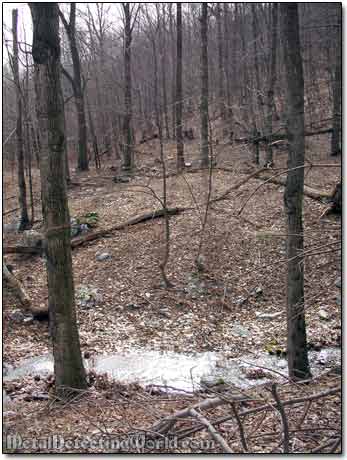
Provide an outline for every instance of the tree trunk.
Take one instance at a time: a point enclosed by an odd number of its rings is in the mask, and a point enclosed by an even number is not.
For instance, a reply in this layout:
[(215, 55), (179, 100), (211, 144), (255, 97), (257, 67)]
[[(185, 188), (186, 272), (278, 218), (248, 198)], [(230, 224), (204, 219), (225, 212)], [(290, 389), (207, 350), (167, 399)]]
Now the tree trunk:
[[(166, 21), (165, 4), (162, 4), (162, 27), (160, 27), (160, 55), (162, 74), (162, 83), (163, 105), (164, 117), (165, 131), (166, 139), (168, 140), (170, 139), (169, 122), (168, 118), (167, 89), (167, 85), (166, 68), (167, 64), (166, 59)], [(160, 17), (158, 15), (158, 21), (160, 21)]]
[[(341, 153), (341, 100), (342, 98), (341, 89), (342, 91), (341, 82), (341, 35), (340, 26), (338, 25), (336, 33), (336, 60), (334, 76), (333, 89), (333, 130), (331, 138), (331, 155), (335, 156)], [(338, 24), (340, 24), (341, 19), (341, 15), (340, 13)]]
[(100, 169), (101, 165), (99, 154), (98, 144), (96, 135), (94, 125), (92, 114), (88, 98), (86, 98), (87, 109), (89, 121), (89, 127), (92, 140), (94, 155), (95, 165), (96, 169)]
[[(224, 54), (223, 52), (224, 60), (224, 67), (226, 86), (226, 91), (227, 107), (226, 111), (227, 123), (227, 128), (230, 134), (233, 130), (233, 114), (231, 94), (232, 94), (231, 87), (230, 65), (229, 58), (229, 45), (230, 41), (228, 37), (229, 37), (229, 29), (228, 25), (229, 9), (227, 3), (223, 3), (223, 13), (224, 19), (223, 23), (224, 29)], [(233, 43), (233, 50), (235, 53), (235, 43)], [(233, 60), (233, 66), (236, 66), (236, 61)]]
[[(258, 125), (255, 120), (255, 125), (260, 127), (260, 130), (263, 131), (263, 126), (265, 117), (264, 114), (264, 103), (261, 90), (260, 79), (260, 69), (258, 55), (258, 42), (259, 38), (258, 33), (258, 24), (257, 13), (255, 3), (251, 3), (252, 13), (252, 18), (253, 40), (254, 57), (255, 83), (255, 89), (257, 105), (261, 120), (261, 123)], [(256, 111), (254, 115), (256, 121)]]
[(177, 156), (177, 170), (179, 171), (183, 169), (185, 164), (184, 155), (184, 146), (182, 134), (182, 111), (183, 107), (182, 94), (182, 8), (181, 3), (177, 3), (177, 25), (176, 23), (177, 31), (177, 50), (176, 73), (176, 102), (175, 100), (176, 108), (176, 128)]
[(86, 377), (81, 355), (75, 308), (70, 235), (70, 220), (67, 197), (64, 158), (64, 144), (65, 138), (63, 112), (63, 100), (60, 79), (59, 9), (57, 3), (30, 3), (33, 22), (33, 42), (32, 51), (35, 68), (37, 99), (41, 136), (40, 165), (43, 211), (45, 230), (46, 258), (48, 285), (48, 298), (51, 333), (53, 348), (56, 391), (59, 395), (64, 396), (73, 389), (86, 389)]
[(277, 43), (277, 31), (278, 3), (272, 3), (270, 7), (271, 7), (272, 18), (271, 39), (271, 48), (270, 67), (269, 84), (267, 98), (267, 117), (266, 124), (265, 135), (269, 136), (268, 143), (266, 147), (266, 164), (269, 166), (273, 166), (273, 153), (271, 143), (272, 124), (274, 113), (274, 91), (276, 80), (276, 65)]
[(302, 216), (304, 179), (304, 168), (292, 169), (304, 164), (305, 156), (304, 121), (304, 85), (302, 61), (300, 47), (298, 9), (297, 3), (280, 3), (280, 9), (281, 13), (283, 49), (287, 90), (286, 94), (287, 114), (287, 129), (289, 145), (287, 182), (284, 195), (284, 202), (287, 215), (287, 256), (288, 260), (287, 275), (287, 347), (289, 376), (295, 380), (306, 379), (310, 377), (310, 373), (307, 348), (304, 302), (304, 240)]
[(133, 167), (133, 146), (132, 123), (132, 91), (131, 68), (131, 45), (132, 37), (131, 22), (130, 3), (123, 3), (123, 8), (125, 17), (124, 38), (124, 86), (125, 90), (124, 94), (125, 112), (124, 123), (123, 128), (125, 146), (123, 150), (124, 154), (123, 163), (123, 168), (130, 171)]
[(87, 144), (87, 138), (86, 121), (82, 83), (81, 68), (79, 54), (76, 39), (76, 3), (72, 2), (70, 8), (70, 15), (69, 24), (63, 15), (60, 11), (60, 17), (64, 25), (69, 41), (71, 55), (73, 66), (73, 78), (70, 77), (72, 84), (77, 114), (78, 136), (78, 169), (81, 171), (85, 171), (89, 170)]
[(23, 231), (31, 226), (30, 225), (27, 208), (26, 190), (26, 186), (24, 172), (24, 160), (23, 141), (22, 118), (23, 114), (22, 99), (19, 75), (18, 52), (18, 38), (17, 34), (18, 10), (14, 9), (12, 13), (13, 50), (13, 61), (12, 63), (13, 75), (16, 88), (17, 116), (16, 128), (17, 144), (17, 167), (18, 189), (19, 202), (20, 212), (19, 231)]
[(208, 70), (208, 3), (201, 3), (201, 16), (200, 20), (201, 28), (200, 30), (201, 34), (201, 99), (200, 106), (201, 128), (201, 161), (203, 167), (208, 167), (209, 163), (209, 128), (208, 130), (209, 115), (208, 111), (209, 107), (209, 93)]
[(216, 11), (217, 33), (218, 55), (218, 98), (220, 115), (223, 121), (227, 120), (226, 119), (225, 95), (224, 84), (224, 72), (223, 49), (223, 38), (222, 31), (221, 8), (221, 4), (217, 2), (216, 7)]

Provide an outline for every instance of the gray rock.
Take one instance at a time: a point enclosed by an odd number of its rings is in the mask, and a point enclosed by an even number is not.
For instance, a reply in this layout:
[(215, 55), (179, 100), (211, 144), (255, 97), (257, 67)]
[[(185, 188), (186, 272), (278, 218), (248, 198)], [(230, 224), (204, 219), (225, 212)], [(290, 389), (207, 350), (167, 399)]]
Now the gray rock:
[(247, 337), (251, 334), (250, 333), (248, 329), (241, 326), (237, 324), (233, 326), (231, 330), (232, 334), (241, 337)]
[(335, 284), (336, 287), (341, 288), (341, 278), (337, 278), (334, 284)]
[(36, 393), (36, 392), (32, 394), (32, 400), (42, 401), (43, 400), (47, 400), (49, 399), (49, 395), (46, 393)]
[(86, 224), (80, 224), (80, 232), (83, 234), (88, 233), (90, 230), (89, 226)]
[(262, 288), (260, 287), (256, 287), (254, 290), (254, 295), (257, 296), (261, 295), (263, 292)]
[(112, 258), (111, 254), (108, 253), (108, 252), (104, 252), (96, 255), (96, 260), (99, 261), (103, 261), (108, 260)]
[(71, 238), (73, 238), (77, 236), (80, 232), (80, 226), (75, 218), (71, 218), (70, 222), (71, 230)]
[(130, 303), (126, 305), (126, 308), (132, 310), (137, 310), (141, 309), (141, 306), (137, 304), (131, 303)]
[(43, 242), (44, 238), (43, 234), (34, 230), (27, 230), (23, 232), (23, 243), (25, 246), (37, 248), (37, 247), (41, 247)]
[(23, 323), (28, 324), (32, 323), (34, 320), (34, 319), (33, 315), (29, 315), (31, 316), (27, 316), (23, 319)]
[(127, 176), (115, 176), (113, 179), (114, 182), (117, 183), (128, 183), (130, 182), (130, 178)]
[(238, 297), (232, 302), (240, 306), (244, 304), (247, 300), (247, 298), (240, 296)]
[(90, 309), (94, 307), (102, 302), (103, 298), (101, 294), (97, 288), (95, 288), (88, 286), (80, 285), (76, 290), (76, 297), (78, 306), (85, 309)]
[(9, 318), (11, 321), (18, 322), (18, 323), (23, 321), (25, 317), (21, 310), (15, 310), (9, 314)]
[(270, 313), (265, 313), (255, 312), (257, 319), (264, 320), (273, 320), (279, 318), (282, 314), (282, 312)]
[(339, 306), (341, 306), (342, 302), (341, 299), (341, 295), (338, 295), (336, 298), (336, 304)]
[(320, 309), (318, 313), (320, 319), (325, 320), (325, 321), (330, 319), (330, 315), (329, 314), (326, 310), (322, 309)]

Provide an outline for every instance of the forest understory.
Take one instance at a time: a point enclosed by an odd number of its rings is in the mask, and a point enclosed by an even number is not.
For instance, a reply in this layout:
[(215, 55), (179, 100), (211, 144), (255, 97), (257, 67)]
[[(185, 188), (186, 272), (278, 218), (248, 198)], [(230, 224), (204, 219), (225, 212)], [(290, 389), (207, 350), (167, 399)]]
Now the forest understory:
[[(181, 175), (175, 174), (176, 143), (168, 141), (163, 145), (168, 168), (168, 207), (183, 207), (188, 209), (170, 217), (170, 256), (165, 274), (174, 287), (165, 289), (159, 268), (165, 249), (165, 231), (163, 218), (148, 220), (74, 248), (72, 253), (75, 289), (85, 286), (98, 292), (98, 301), (88, 310), (76, 302), (82, 354), (85, 358), (136, 349), (144, 349), (185, 353), (216, 351), (230, 359), (272, 350), (286, 353), (286, 218), (283, 206), (283, 186), (251, 178), (223, 199), (210, 204), (206, 228), (201, 231), (209, 172), (198, 169), (195, 160), (199, 155), (197, 141), (188, 141), (185, 145), (186, 162), (192, 165)], [(92, 437), (121, 438), (151, 429), (158, 420), (185, 407), (226, 390), (217, 386), (195, 394), (177, 394), (114, 382), (100, 375), (82, 398), (63, 404), (53, 399), (36, 401), (29, 397), (35, 392), (49, 393), (52, 377), (38, 379), (32, 376), (17, 381), (5, 382), (4, 387), (15, 403), (4, 420), (8, 434), (14, 430), (25, 438), (58, 434), (66, 438)], [(304, 196), (305, 253), (305, 302), (308, 345), (315, 350), (341, 346), (341, 293), (338, 281), (341, 276), (341, 217), (333, 214), (324, 215), (329, 205)], [(162, 197), (162, 175), (157, 139), (137, 146), (136, 168), (128, 183), (114, 183), (111, 158), (99, 169), (73, 175), (69, 193), (70, 215), (75, 218), (97, 212), (97, 231), (110, 228), (140, 214), (161, 208), (149, 188)], [(341, 380), (337, 372), (327, 371), (323, 366), (321, 376), (303, 384), (286, 383), (279, 386), (278, 393), (281, 400), (303, 397), (304, 403), (292, 406), (288, 413), (291, 452), (328, 452), (340, 430), (340, 394), (334, 390)], [(234, 452), (278, 452), (286, 438), (280, 428), (281, 411), (257, 411), (242, 419), (241, 427), (234, 419), (218, 425), (219, 432)], [(48, 321), (14, 322), (10, 314), (21, 307), (12, 293), (4, 289), (3, 360), (10, 365), (18, 364), (21, 360), (51, 352)], [(221, 143), (213, 146), (217, 163), (212, 172), (212, 201), (255, 171), (248, 145)], [(340, 163), (340, 157), (329, 157), (329, 134), (306, 138), (306, 162), (313, 158), (313, 168), (306, 168), (304, 184), (329, 193), (340, 179), (340, 167), (318, 167), (324, 164)], [(48, 297), (44, 259), (38, 255), (6, 254), (5, 259), (37, 308), (46, 309)], [(209, 409), (207, 419), (213, 421), (235, 410), (236, 414), (274, 401), (268, 384), (245, 390), (248, 400)], [(9, 171), (4, 174), (4, 224), (15, 221), (17, 201), (15, 180)], [(222, 446), (216, 442), (210, 449), (197, 446), (162, 448), (159, 452), (223, 452)], [(41, 230), (38, 171), (34, 170), (34, 188), (37, 201), (35, 230)], [(202, 423), (192, 415), (178, 422), (180, 434)], [(22, 244), (20, 234), (4, 233), (4, 247)], [(275, 152), (275, 168), (286, 167), (286, 150)], [(210, 439), (208, 429), (201, 429), (189, 437), (201, 441)], [(199, 272), (194, 263), (202, 237), (202, 268)], [(149, 445), (122, 450), (147, 453), (153, 451)], [(305, 402), (306, 396), (325, 392), (328, 396)], [(39, 447), (17, 451), (51, 451)], [(99, 261), (97, 256), (106, 252), (110, 256)], [(270, 315), (267, 322), (259, 318), (260, 314)], [(77, 452), (65, 445), (63, 452)], [(235, 326), (248, 332), (239, 335)], [(90, 452), (108, 451), (104, 448)]]

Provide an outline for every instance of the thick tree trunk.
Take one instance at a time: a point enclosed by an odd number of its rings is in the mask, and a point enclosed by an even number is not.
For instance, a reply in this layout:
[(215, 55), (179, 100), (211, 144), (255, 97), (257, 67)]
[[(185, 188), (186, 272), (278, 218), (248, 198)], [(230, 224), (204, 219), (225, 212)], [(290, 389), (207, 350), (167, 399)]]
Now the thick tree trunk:
[(271, 136), (272, 132), (272, 125), (274, 113), (274, 91), (276, 80), (276, 66), (277, 44), (277, 31), (278, 3), (272, 3), (270, 7), (271, 7), (272, 26), (271, 29), (271, 46), (270, 69), (269, 84), (267, 98), (267, 114), (265, 134), (269, 136), (268, 141), (266, 148), (266, 162), (269, 166), (273, 166), (273, 154), (271, 142), (272, 142)]
[(14, 9), (12, 13), (13, 50), (13, 60), (12, 65), (14, 81), (16, 86), (17, 117), (16, 127), (17, 145), (17, 168), (18, 188), (18, 192), (20, 212), (19, 231), (23, 231), (31, 226), (30, 224), (28, 215), (26, 193), (26, 186), (24, 172), (24, 162), (23, 139), (22, 118), (23, 114), (22, 99), (19, 75), (18, 52), (18, 38), (17, 34), (18, 10)]
[(284, 200), (287, 217), (287, 256), (288, 260), (287, 275), (287, 347), (289, 376), (296, 380), (307, 379), (310, 375), (307, 347), (304, 302), (304, 238), (302, 217), (304, 178), (304, 168), (292, 169), (304, 164), (305, 156), (304, 121), (304, 84), (302, 62), (300, 47), (298, 9), (297, 3), (280, 3), (283, 49), (287, 90), (286, 94), (287, 114), (287, 129), (289, 144), (288, 167), (287, 181), (284, 196)]
[(45, 232), (48, 287), (48, 298), (51, 332), (53, 347), (56, 392), (63, 396), (72, 389), (86, 389), (86, 377), (81, 355), (75, 309), (70, 234), (70, 220), (67, 197), (64, 158), (64, 145), (65, 139), (63, 113), (63, 100), (60, 79), (60, 55), (58, 3), (30, 3), (33, 22), (33, 40), (32, 53), (35, 66), (36, 90), (41, 137), (40, 163), (41, 183)]
[(176, 73), (176, 102), (175, 100), (176, 108), (176, 128), (177, 158), (177, 170), (179, 171), (183, 169), (185, 164), (184, 155), (184, 146), (182, 134), (182, 112), (183, 108), (182, 93), (182, 10), (181, 3), (177, 3), (177, 25), (177, 50)]
[(201, 28), (200, 30), (201, 34), (201, 97), (200, 107), (201, 127), (201, 158), (202, 166), (207, 167), (209, 164), (209, 95), (208, 68), (208, 3), (201, 3), (201, 16), (200, 20)]
[(336, 38), (336, 60), (334, 76), (333, 89), (333, 130), (331, 138), (331, 155), (335, 156), (341, 153), (341, 102), (342, 98), (341, 75), (341, 33), (339, 27), (337, 27)]
[(126, 170), (131, 170), (133, 167), (133, 144), (132, 121), (132, 90), (131, 67), (131, 47), (132, 37), (131, 22), (130, 3), (124, 3), (123, 8), (125, 17), (124, 40), (124, 86), (125, 90), (124, 95), (125, 110), (124, 125), (124, 141), (125, 143), (123, 151), (124, 152), (123, 167)]

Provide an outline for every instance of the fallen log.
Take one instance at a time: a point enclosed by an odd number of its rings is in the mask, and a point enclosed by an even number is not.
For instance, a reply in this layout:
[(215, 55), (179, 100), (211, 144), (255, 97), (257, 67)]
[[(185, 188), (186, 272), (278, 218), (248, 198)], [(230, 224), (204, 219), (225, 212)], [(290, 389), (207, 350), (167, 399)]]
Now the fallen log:
[[(150, 220), (165, 216), (164, 215), (166, 211), (162, 208), (153, 211), (135, 216), (131, 218), (125, 222), (103, 230), (76, 238), (71, 241), (71, 247), (74, 248), (97, 239), (103, 237), (116, 231), (122, 230), (130, 226)], [(176, 215), (185, 211), (192, 208), (184, 207), (177, 207), (173, 208), (167, 208), (166, 212), (169, 215)]]
[(42, 248), (38, 247), (22, 246), (5, 246), (7, 247), (3, 247), (3, 254), (41, 254), (42, 252)]
[[(313, 199), (321, 202), (325, 199), (330, 199), (331, 197), (331, 193), (322, 190), (318, 190), (313, 188), (309, 186), (304, 185), (304, 189), (303, 194)], [(278, 185), (285, 186), (286, 184), (286, 178), (282, 177), (272, 177), (268, 175), (263, 175), (265, 176), (259, 176), (258, 179), (271, 183)]]
[[(241, 143), (254, 143), (274, 141), (284, 140), (288, 139), (288, 137), (286, 133), (281, 134), (275, 133), (274, 133), (270, 135), (265, 135), (256, 137), (240, 138), (233, 138), (234, 142)], [(318, 135), (331, 133), (333, 131), (332, 128), (326, 128), (328, 129), (324, 129), (316, 131), (306, 131), (304, 134), (305, 137), (309, 137)]]

